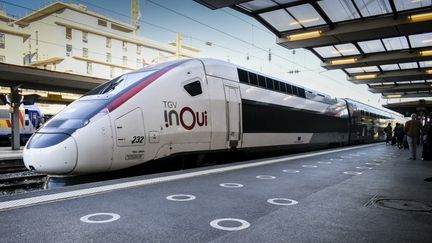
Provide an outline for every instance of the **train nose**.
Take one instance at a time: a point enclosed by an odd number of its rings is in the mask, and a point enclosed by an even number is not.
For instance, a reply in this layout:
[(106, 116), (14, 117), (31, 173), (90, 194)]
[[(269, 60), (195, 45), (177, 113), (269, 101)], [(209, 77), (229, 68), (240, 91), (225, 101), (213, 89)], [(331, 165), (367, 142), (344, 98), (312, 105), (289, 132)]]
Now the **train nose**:
[(61, 133), (56, 134), (36, 133), (25, 147), (23, 154), (24, 163), (27, 168), (39, 172), (49, 174), (66, 174), (72, 172), (77, 163), (77, 154), (78, 154), (76, 142), (72, 136)]

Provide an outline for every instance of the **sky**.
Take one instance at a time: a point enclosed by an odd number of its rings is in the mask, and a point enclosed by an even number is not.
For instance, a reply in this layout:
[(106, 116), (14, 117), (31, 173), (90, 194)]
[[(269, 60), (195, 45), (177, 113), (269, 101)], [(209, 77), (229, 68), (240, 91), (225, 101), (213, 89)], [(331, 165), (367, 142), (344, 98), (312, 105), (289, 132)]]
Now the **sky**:
[[(290, 50), (276, 44), (276, 36), (252, 18), (228, 8), (212, 10), (191, 0), (140, 0), (141, 22), (140, 36), (162, 42), (170, 42), (174, 40), (178, 31), (183, 34), (183, 44), (197, 48), (201, 50), (198, 57), (214, 58), (223, 60), (285, 80), (307, 88), (333, 96), (343, 98), (347, 97), (377, 107), (387, 103), (387, 100), (381, 98), (381, 94), (371, 94), (366, 85), (356, 85), (346, 80), (346, 74), (338, 70), (328, 71), (320, 67), (320, 60), (307, 50), (301, 49)], [(66, 0), (65, 2), (85, 5), (89, 10), (123, 22), (130, 23), (130, 1), (106, 0)], [(48, 0), (0, 0), (0, 9), (6, 10), (9, 15), (19, 18), (52, 2)], [(269, 61), (269, 48), (272, 54), (271, 61)], [(288, 72), (298, 70), (298, 73), (291, 74)]]

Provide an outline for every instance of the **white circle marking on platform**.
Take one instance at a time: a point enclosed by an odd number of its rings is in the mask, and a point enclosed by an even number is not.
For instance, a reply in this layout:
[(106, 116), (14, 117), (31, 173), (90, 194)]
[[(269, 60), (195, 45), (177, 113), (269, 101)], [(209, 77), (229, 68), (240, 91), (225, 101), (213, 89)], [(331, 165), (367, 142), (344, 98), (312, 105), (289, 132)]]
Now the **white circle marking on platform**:
[(332, 164), (332, 162), (320, 161), (316, 163), (320, 164)]
[[(250, 223), (246, 221), (241, 219), (229, 218), (220, 218), (222, 219), (217, 219), (210, 222), (210, 225), (214, 228), (227, 231), (237, 231), (245, 229), (249, 227), (250, 227)], [(240, 223), (240, 226), (234, 227), (225, 227), (218, 224), (222, 222), (228, 222), (236, 222)]]
[(362, 173), (363, 172), (349, 171), (345, 171), (344, 174), (351, 175), (361, 175)]
[[(298, 204), (298, 201), (292, 199), (280, 198), (271, 198), (273, 199), (268, 199), (267, 201), (268, 203), (276, 205), (289, 206), (293, 205)], [(276, 202), (278, 201), (286, 201), (284, 202)]]
[(276, 177), (275, 176), (265, 175), (259, 175), (255, 177), (258, 179), (275, 179)]
[(309, 168), (316, 168), (319, 166), (313, 165), (302, 165), (302, 167)]
[[(81, 221), (87, 223), (109, 223), (118, 220), (120, 217), (120, 215), (112, 213), (96, 213), (92, 214), (86, 215), (80, 218)], [(91, 220), (90, 218), (97, 216), (108, 216), (112, 217), (110, 219), (102, 220)]]
[(381, 165), (378, 163), (373, 163), (367, 162), (364, 164), (369, 165)]
[(223, 183), (218, 185), (222, 186), (220, 187), (231, 188), (239, 188), (243, 187), (243, 185), (238, 183)]
[(355, 168), (359, 169), (374, 169), (371, 167), (361, 166), (359, 166)]
[(176, 195), (171, 195), (166, 197), (167, 200), (176, 201), (190, 201), (196, 199), (196, 196), (192, 195), (184, 194), (174, 194)]
[(298, 173), (301, 171), (297, 170), (285, 169), (286, 170), (282, 170), (282, 172), (289, 173)]

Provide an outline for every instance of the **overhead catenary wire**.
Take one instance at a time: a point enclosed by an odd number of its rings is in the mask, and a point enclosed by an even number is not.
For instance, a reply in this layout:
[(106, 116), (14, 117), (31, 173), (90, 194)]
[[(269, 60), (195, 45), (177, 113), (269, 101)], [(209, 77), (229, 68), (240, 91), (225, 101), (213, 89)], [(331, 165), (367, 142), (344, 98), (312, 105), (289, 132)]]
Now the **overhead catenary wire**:
[[(224, 34), (241, 42), (251, 46), (259, 50), (263, 51), (267, 53), (267, 49), (255, 45), (247, 41), (218, 29), (186, 15), (150, 0), (146, 1), (165, 9), (203, 25), (211, 29)], [(273, 52), (272, 55), (282, 60), (303, 68), (320, 76), (336, 82), (340, 84), (340, 81), (326, 75), (320, 75), (320, 73), (310, 68), (295, 62)], [(172, 33), (177, 33), (177, 31), (168, 28), (163, 26), (159, 25), (146, 21), (140, 20), (141, 23), (147, 24), (162, 30)], [(117, 14), (121, 16), (129, 17), (129, 15), (123, 14), (113, 10), (109, 9), (84, 1), (74, 1), (77, 2), (81, 2), (90, 6), (92, 6)], [(226, 50), (244, 55), (248, 55), (249, 54), (212, 42), (213, 45)], [(1, 2), (26, 9), (32, 11), (38, 11), (33, 9), (6, 1), (0, 0)], [(201, 42), (205, 44), (210, 42), (190, 35), (185, 35), (185, 37)], [(282, 70), (283, 70), (287, 67), (272, 61)], [(259, 56), (249, 55), (257, 59), (266, 60), (265, 58), (257, 57)], [(57, 16), (56, 17), (77, 23), (78, 22)], [(352, 88), (344, 83), (341, 84), (347, 87)]]

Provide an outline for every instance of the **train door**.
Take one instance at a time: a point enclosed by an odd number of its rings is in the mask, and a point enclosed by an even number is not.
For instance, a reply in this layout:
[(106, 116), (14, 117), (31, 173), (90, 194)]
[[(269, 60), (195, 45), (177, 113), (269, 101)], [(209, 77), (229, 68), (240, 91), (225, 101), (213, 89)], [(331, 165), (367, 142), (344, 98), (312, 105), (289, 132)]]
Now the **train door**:
[(119, 147), (137, 146), (141, 146), (145, 144), (145, 132), (144, 127), (143, 116), (142, 112), (140, 108), (137, 108), (133, 110), (115, 120), (116, 142)]
[(240, 109), (241, 101), (240, 94), (240, 90), (238, 86), (234, 86), (225, 84), (224, 86), (226, 105), (227, 132), (227, 147), (232, 148), (238, 147), (240, 144), (241, 132), (240, 124), (241, 120)]

